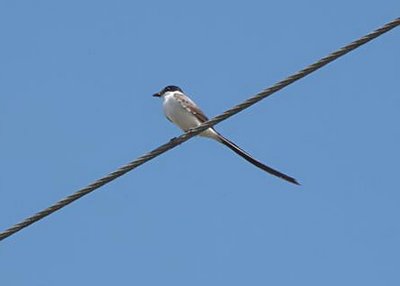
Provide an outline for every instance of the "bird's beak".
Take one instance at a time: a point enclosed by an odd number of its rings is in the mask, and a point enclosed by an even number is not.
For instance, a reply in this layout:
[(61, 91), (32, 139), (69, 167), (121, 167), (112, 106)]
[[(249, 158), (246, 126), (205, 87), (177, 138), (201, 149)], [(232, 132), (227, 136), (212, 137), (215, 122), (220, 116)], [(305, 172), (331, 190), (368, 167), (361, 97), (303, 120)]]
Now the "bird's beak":
[(161, 96), (160, 92), (153, 94), (153, 97), (160, 97)]

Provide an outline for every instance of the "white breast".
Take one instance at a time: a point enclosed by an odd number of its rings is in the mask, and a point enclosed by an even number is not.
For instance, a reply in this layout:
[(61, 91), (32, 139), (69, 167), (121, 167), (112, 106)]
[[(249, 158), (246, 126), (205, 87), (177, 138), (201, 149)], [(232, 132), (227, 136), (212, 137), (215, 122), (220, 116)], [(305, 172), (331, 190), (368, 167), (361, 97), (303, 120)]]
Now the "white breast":
[[(168, 92), (163, 97), (163, 109), (166, 117), (185, 132), (200, 125), (201, 121), (193, 114), (187, 109), (183, 106), (181, 102), (175, 98), (173, 92)], [(200, 135), (218, 140), (218, 134), (212, 129), (210, 128), (205, 131), (200, 134)]]
[(192, 114), (186, 109), (182, 105), (173, 95), (173, 93), (168, 93), (164, 95), (163, 105), (163, 109), (166, 117), (183, 130), (186, 131), (199, 125), (200, 125), (200, 121)]

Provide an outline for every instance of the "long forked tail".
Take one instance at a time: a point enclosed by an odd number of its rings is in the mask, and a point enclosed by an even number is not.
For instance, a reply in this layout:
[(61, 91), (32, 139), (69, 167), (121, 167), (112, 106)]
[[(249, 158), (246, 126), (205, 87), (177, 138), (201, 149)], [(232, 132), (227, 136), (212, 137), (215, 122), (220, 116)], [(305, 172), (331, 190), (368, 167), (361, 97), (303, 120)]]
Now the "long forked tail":
[(262, 163), (254, 158), (234, 143), (224, 137), (220, 134), (218, 133), (219, 141), (223, 144), (229, 148), (234, 152), (239, 155), (246, 160), (259, 168), (271, 174), (289, 182), (297, 185), (301, 185), (297, 182), (297, 180), (272, 168)]

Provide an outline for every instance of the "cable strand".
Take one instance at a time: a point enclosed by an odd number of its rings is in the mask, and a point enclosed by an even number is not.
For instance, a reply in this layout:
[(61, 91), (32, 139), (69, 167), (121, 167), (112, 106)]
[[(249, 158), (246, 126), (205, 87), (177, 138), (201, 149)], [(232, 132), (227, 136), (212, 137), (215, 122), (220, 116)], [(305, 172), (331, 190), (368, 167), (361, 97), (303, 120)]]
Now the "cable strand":
[(400, 19), (399, 17), (374, 31), (356, 40), (301, 70), (283, 80), (260, 92), (242, 103), (235, 106), (221, 114), (202, 124), (197, 127), (192, 129), (176, 138), (141, 156), (135, 160), (121, 167), (115, 171), (101, 178), (87, 186), (64, 198), (47, 208), (29, 217), (0, 233), (0, 241), (18, 232), (24, 228), (38, 221), (62, 208), (121, 176), (150, 160), (185, 142), (192, 137), (197, 135), (206, 129), (226, 119), (251, 106), (261, 100), (267, 97), (324, 66), (342, 56), (372, 40), (400, 25)]

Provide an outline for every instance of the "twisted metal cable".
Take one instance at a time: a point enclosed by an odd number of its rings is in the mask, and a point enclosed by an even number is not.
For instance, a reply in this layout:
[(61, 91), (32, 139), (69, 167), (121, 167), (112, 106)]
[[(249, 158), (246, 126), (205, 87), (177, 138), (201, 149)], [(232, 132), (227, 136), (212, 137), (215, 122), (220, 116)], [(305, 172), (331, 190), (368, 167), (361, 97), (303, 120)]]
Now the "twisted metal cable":
[(197, 127), (192, 129), (176, 138), (129, 163), (113, 172), (57, 202), (53, 205), (29, 217), (0, 233), (0, 241), (12, 235), (26, 227), (38, 221), (82, 197), (125, 174), (126, 173), (150, 160), (175, 147), (181, 144), (210, 127), (228, 118), (245, 109), (285, 87), (315, 71), (351, 51), (387, 32), (400, 24), (400, 18), (397, 18), (390, 22), (370, 33), (345, 46), (283, 80), (264, 90), (252, 97), (208, 121), (203, 123)]

